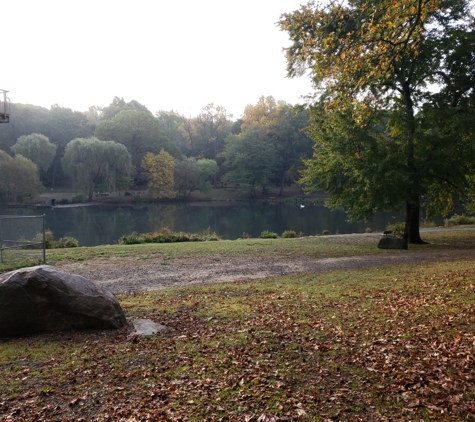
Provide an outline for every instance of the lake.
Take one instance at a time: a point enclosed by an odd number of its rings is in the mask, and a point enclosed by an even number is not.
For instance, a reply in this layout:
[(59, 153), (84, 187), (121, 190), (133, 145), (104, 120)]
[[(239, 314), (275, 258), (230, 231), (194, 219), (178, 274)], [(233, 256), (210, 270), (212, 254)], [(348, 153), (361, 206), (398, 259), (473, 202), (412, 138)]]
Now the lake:
[(226, 239), (235, 239), (243, 237), (244, 232), (253, 237), (258, 237), (263, 230), (272, 231), (280, 235), (286, 230), (293, 230), (306, 236), (320, 234), (325, 230), (330, 230), (333, 234), (364, 233), (368, 227), (375, 231), (382, 231), (390, 223), (404, 220), (404, 213), (378, 213), (371, 222), (361, 223), (348, 223), (346, 213), (340, 210), (331, 211), (322, 205), (307, 205), (302, 208), (298, 205), (289, 205), (284, 203), (270, 202), (248, 203), (247, 202), (212, 202), (152, 204), (128, 206), (108, 205), (98, 205), (74, 207), (28, 207), (20, 208), (0, 207), (0, 215), (40, 215), (45, 214), (46, 228), (53, 232), (55, 239), (63, 237), (75, 237), (81, 246), (92, 246), (117, 243), (120, 237), (134, 232), (141, 233), (151, 232), (167, 227), (176, 232), (181, 231), (188, 233), (200, 233), (208, 229)]

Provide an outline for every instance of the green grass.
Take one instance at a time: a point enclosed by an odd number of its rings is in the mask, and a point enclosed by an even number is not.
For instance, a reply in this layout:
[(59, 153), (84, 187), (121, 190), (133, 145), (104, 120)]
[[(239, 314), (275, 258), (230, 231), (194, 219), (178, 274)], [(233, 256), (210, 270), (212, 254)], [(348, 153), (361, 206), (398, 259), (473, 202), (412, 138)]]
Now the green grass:
[(474, 225), (475, 223), (475, 217), (473, 216), (466, 216), (465, 214), (459, 215), (455, 214), (457, 215), (455, 215), (448, 219), (444, 219), (444, 223), (445, 227), (450, 227), (462, 225)]
[[(350, 256), (376, 254), (423, 252), (451, 249), (468, 249), (475, 248), (475, 232), (473, 227), (438, 229), (422, 230), (422, 238), (430, 243), (426, 245), (409, 245), (409, 251), (393, 251), (381, 250), (376, 247), (380, 236), (371, 234), (293, 238), (265, 239), (247, 239), (228, 241), (211, 241), (187, 243), (121, 245), (52, 249), (46, 251), (46, 259), (48, 264), (66, 260), (86, 261), (94, 258), (123, 257), (135, 257), (139, 259), (147, 259), (159, 256), (163, 256), (170, 259), (208, 255), (217, 255), (233, 257), (262, 256), (278, 259), (305, 256), (319, 258), (332, 258)], [(37, 265), (41, 257), (39, 252), (23, 251), (27, 253), (34, 253), (34, 259), (25, 259), (7, 260), (0, 264), (0, 273), (29, 265)]]
[(111, 420), (128, 419), (177, 420), (202, 421), (208, 418), (241, 421), (267, 413), (294, 420), (322, 421), (332, 418), (339, 420), (472, 420), (475, 414), (475, 268), (470, 260), (455, 262), (367, 269), (271, 278), (257, 282), (205, 285), (120, 296), (119, 300), (128, 317), (148, 318), (171, 327), (163, 337), (141, 338), (128, 337), (126, 332), (73, 332), (0, 340), (0, 420), (15, 410), (18, 420), (39, 411), (45, 420)]
[[(228, 241), (169, 244), (116, 245), (92, 247), (80, 247), (73, 250), (64, 249), (47, 251), (47, 261), (52, 262), (71, 259), (76, 259), (88, 260), (96, 257), (164, 255), (171, 259), (193, 256), (212, 255), (218, 254), (226, 256), (252, 256), (291, 257), (306, 256), (319, 258), (353, 256), (357, 255), (395, 253), (395, 251), (380, 250), (376, 247), (379, 239), (378, 235), (350, 235), (348, 236), (326, 236), (298, 238), (260, 239), (247, 239)], [(430, 251), (450, 249), (469, 248), (475, 248), (475, 232), (471, 229), (445, 229), (423, 232), (422, 237), (431, 244), (425, 245), (410, 245), (408, 251), (396, 251), (396, 253), (409, 253), (413, 251)]]

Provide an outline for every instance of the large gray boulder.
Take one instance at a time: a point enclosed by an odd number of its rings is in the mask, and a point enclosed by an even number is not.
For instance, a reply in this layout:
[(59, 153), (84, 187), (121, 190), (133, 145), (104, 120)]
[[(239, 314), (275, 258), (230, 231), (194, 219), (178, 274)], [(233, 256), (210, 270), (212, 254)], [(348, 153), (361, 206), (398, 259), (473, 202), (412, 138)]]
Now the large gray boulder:
[(0, 275), (0, 336), (14, 336), (32, 333), (73, 329), (117, 329), (126, 325), (126, 319), (123, 311), (114, 295), (91, 281), (81, 276), (72, 274), (49, 265), (42, 265), (17, 270)]
[(392, 235), (383, 235), (380, 240), (378, 244), (378, 248), (383, 249), (408, 249), (408, 246), (407, 241), (401, 238), (398, 238)]

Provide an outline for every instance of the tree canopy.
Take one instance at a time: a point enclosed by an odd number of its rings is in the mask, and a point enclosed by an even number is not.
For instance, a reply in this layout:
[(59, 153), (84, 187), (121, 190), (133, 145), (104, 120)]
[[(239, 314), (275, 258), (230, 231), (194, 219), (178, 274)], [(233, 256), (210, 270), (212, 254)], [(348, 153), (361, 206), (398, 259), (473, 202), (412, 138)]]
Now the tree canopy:
[(145, 172), (148, 183), (149, 194), (156, 197), (166, 197), (170, 195), (174, 186), (174, 169), (175, 161), (172, 156), (162, 149), (159, 154), (155, 155), (151, 153), (148, 153), (143, 157), (141, 165)]
[(11, 152), (10, 148), (12, 147), (20, 136), (28, 135), (32, 133), (45, 133), (47, 128), (47, 122), (50, 111), (43, 107), (13, 103), (11, 106), (10, 124), (4, 124), (0, 125), (0, 148), (10, 154)]
[(39, 180), (37, 166), (29, 159), (21, 155), (17, 155), (13, 158), (5, 152), (0, 149), (0, 202), (20, 202), (24, 199), (30, 199), (35, 195), (41, 192), (44, 189)]
[(174, 111), (165, 111), (161, 110), (156, 113), (157, 120), (160, 127), (164, 133), (172, 143), (178, 146), (183, 154), (187, 154), (189, 150), (185, 132), (184, 127), (188, 119)]
[(137, 181), (143, 180), (141, 164), (143, 158), (147, 153), (158, 154), (163, 149), (174, 157), (180, 157), (181, 153), (177, 145), (171, 142), (160, 127), (158, 120), (149, 113), (144, 111), (134, 110), (122, 110), (110, 120), (103, 121), (96, 127), (95, 134), (99, 139), (115, 141), (125, 145), (131, 156), (135, 171), (135, 177)]
[(275, 182), (280, 184), (280, 195), (282, 195), (284, 187), (284, 178), (287, 172), (293, 167), (300, 167), (302, 158), (310, 158), (312, 150), (312, 141), (303, 130), (308, 124), (308, 114), (305, 110), (298, 113), (289, 105), (283, 101), (278, 102), (271, 96), (265, 97), (262, 95), (256, 105), (249, 105), (245, 108), (242, 119), (243, 123), (241, 129), (251, 126), (255, 126), (261, 129), (258, 131), (261, 141), (269, 143), (275, 150), (275, 161), (273, 164), (273, 171), (272, 178)]
[(29, 159), (35, 163), (39, 170), (47, 171), (56, 155), (56, 145), (52, 144), (46, 136), (37, 133), (33, 133), (30, 135), (22, 136), (18, 138), (17, 142), (10, 148), (15, 155), (19, 154)]
[[(55, 104), (49, 109), (29, 105), (12, 104), (11, 124), (0, 126), (0, 148), (12, 156), (14, 152), (30, 157), (41, 168), (46, 168), (46, 157), (56, 146), (56, 154), (47, 171), (40, 170), (40, 178), (45, 187), (70, 186), (71, 181), (78, 183), (70, 174), (64, 174), (61, 162), (67, 144), (73, 139), (88, 139), (94, 133), (99, 140), (119, 142), (125, 146), (132, 158), (133, 168), (132, 177), (136, 186), (147, 180), (141, 164), (144, 156), (148, 153), (156, 155), (163, 149), (176, 159), (175, 172), (177, 190), (189, 193), (197, 189), (204, 191), (210, 187), (210, 181), (217, 187), (219, 181), (229, 169), (222, 154), (228, 133), (242, 137), (243, 127), (256, 126), (255, 134), (259, 134), (261, 141), (269, 143), (268, 150), (274, 148), (276, 153), (267, 156), (273, 159), (271, 174), (267, 178), (266, 185), (283, 183), (285, 175), (301, 166), (301, 156), (311, 156), (311, 141), (301, 129), (307, 124), (308, 116), (306, 112), (297, 115), (289, 104), (275, 101), (273, 97), (262, 97), (257, 104), (247, 106), (241, 119), (234, 122), (224, 107), (208, 103), (196, 117), (185, 117), (173, 111), (158, 111), (154, 117), (147, 108), (135, 100), (127, 102), (122, 98), (116, 96), (108, 107), (91, 106), (86, 112), (78, 112)], [(24, 136), (31, 140), (32, 133), (50, 140), (50, 144), (45, 144), (30, 153), (23, 144)], [(94, 187), (101, 192), (108, 186), (101, 182)], [(254, 149), (244, 150), (244, 154), (254, 154)], [(28, 143), (31, 150), (37, 141)], [(214, 172), (211, 177), (208, 173), (212, 168)], [(253, 131), (246, 129), (248, 136)], [(229, 138), (228, 144), (235, 138)], [(184, 160), (185, 156), (192, 160)]]
[(189, 157), (175, 163), (174, 174), (175, 186), (178, 191), (184, 195), (188, 192), (189, 196), (195, 190), (199, 190), (203, 192), (207, 192), (211, 189), (211, 185), (209, 179), (218, 172), (219, 168), (215, 160), (209, 159), (197, 159), (193, 157)]
[(93, 108), (89, 108), (89, 112), (92, 116), (96, 116), (98, 120), (109, 120), (119, 113), (124, 110), (135, 110), (145, 112), (151, 114), (147, 107), (135, 100), (132, 100), (126, 103), (123, 97), (119, 98), (120, 97), (115, 96), (109, 106), (96, 110)]
[(68, 143), (62, 161), (62, 165), (65, 173), (71, 176), (88, 200), (91, 201), (96, 188), (100, 184), (105, 184), (110, 191), (114, 191), (119, 180), (122, 186), (128, 179), (132, 170), (131, 163), (131, 157), (124, 145), (111, 141), (102, 141), (94, 137), (85, 139), (81, 138), (75, 139)]
[(294, 167), (300, 167), (303, 157), (310, 158), (312, 150), (312, 141), (303, 130), (308, 125), (308, 114), (305, 110), (299, 114), (289, 105), (284, 102), (278, 102), (271, 96), (266, 97), (261, 96), (256, 104), (246, 106), (239, 127), (235, 124), (225, 141), (225, 146), (221, 155), (225, 158), (224, 166), (230, 168), (225, 177), (226, 182), (233, 182), (241, 185), (241, 189), (253, 195), (256, 188), (262, 188), (264, 192), (273, 183), (281, 186), (280, 194), (283, 193), (285, 175)]
[(266, 192), (271, 183), (272, 177), (277, 166), (278, 158), (277, 153), (273, 145), (265, 141), (265, 127), (254, 125), (243, 127), (243, 131), (239, 135), (230, 134), (226, 139), (226, 143), (222, 154), (225, 159), (224, 165), (230, 168), (223, 179), (228, 183), (232, 182), (240, 185), (242, 191), (254, 195), (257, 189), (259, 188)]
[(288, 70), (290, 77), (309, 72), (317, 92), (309, 102), (312, 117), (310, 133), (315, 141), (314, 159), (308, 161), (303, 180), (313, 189), (323, 188), (331, 195), (329, 205), (346, 207), (355, 219), (368, 219), (376, 212), (406, 206), (405, 239), (412, 243), (422, 243), (419, 232), (420, 204), (422, 198), (429, 212), (443, 212), (450, 209), (455, 194), (464, 197), (471, 184), (475, 154), (474, 142), (475, 28), (468, 0), (354, 0), (343, 2), (331, 2), (326, 6), (316, 5), (312, 2), (281, 18), (280, 27), (289, 34), (292, 44), (287, 50)]

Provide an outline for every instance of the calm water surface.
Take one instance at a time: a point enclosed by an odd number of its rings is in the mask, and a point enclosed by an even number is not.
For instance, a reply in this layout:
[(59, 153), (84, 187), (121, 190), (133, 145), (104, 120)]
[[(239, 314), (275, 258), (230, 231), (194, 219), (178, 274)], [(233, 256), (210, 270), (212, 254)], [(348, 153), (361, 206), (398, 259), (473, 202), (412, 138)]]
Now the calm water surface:
[(312, 235), (321, 234), (323, 230), (329, 230), (333, 233), (363, 233), (368, 227), (375, 231), (381, 231), (390, 223), (404, 220), (403, 213), (378, 213), (371, 222), (361, 223), (348, 223), (344, 211), (331, 211), (321, 205), (308, 205), (303, 208), (299, 206), (277, 203), (250, 203), (206, 202), (187, 204), (163, 204), (128, 206), (97, 205), (71, 208), (30, 207), (24, 208), (0, 208), (0, 215), (38, 215), (45, 214), (46, 228), (52, 231), (56, 239), (63, 237), (75, 237), (81, 246), (91, 246), (117, 243), (120, 237), (134, 232), (141, 233), (151, 232), (167, 227), (174, 231), (181, 231), (189, 233), (199, 233), (208, 229), (227, 239), (236, 239), (242, 237), (244, 232), (257, 238), (263, 230), (273, 231), (280, 235), (284, 230), (293, 230), (304, 235)]

